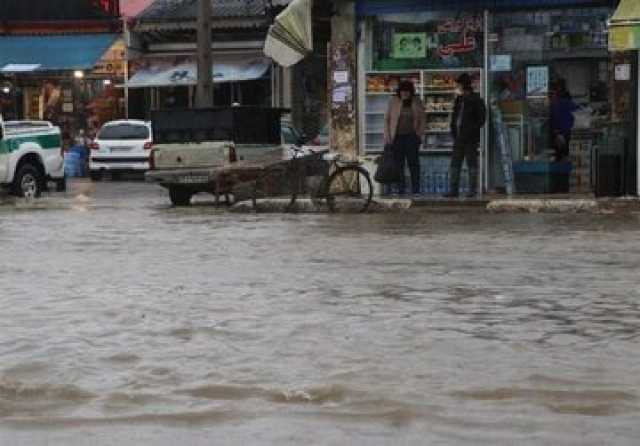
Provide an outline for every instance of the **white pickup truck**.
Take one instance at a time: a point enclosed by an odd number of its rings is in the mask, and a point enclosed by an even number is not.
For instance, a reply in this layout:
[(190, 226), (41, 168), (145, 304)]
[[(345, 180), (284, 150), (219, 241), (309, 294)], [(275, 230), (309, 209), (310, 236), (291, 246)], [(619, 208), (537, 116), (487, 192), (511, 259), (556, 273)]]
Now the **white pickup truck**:
[[(150, 157), (150, 169), (145, 176), (148, 182), (158, 184), (167, 189), (172, 203), (179, 206), (189, 205), (193, 195), (203, 192), (237, 198), (235, 192), (228, 189), (230, 185), (220, 176), (220, 172), (237, 161), (252, 161), (274, 151), (282, 151), (287, 144), (287, 138), (294, 137), (294, 131), (281, 121), (282, 109), (251, 107), (239, 107), (221, 108), (156, 111), (152, 113), (153, 147)], [(290, 141), (294, 145), (300, 141)]]
[(14, 195), (29, 198), (37, 198), (46, 189), (49, 181), (55, 182), (58, 190), (64, 190), (65, 185), (64, 166), (64, 157), (62, 151), (62, 142), (60, 129), (45, 121), (9, 121), (3, 122), (0, 116), (0, 185)]

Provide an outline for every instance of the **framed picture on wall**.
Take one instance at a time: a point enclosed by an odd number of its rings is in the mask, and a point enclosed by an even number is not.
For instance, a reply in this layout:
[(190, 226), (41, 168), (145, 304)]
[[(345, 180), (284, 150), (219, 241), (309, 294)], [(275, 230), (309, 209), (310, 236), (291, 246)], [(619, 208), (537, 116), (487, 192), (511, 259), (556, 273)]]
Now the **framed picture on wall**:
[(427, 54), (427, 37), (426, 33), (396, 33), (393, 37), (393, 58), (398, 59), (418, 59), (425, 58)]

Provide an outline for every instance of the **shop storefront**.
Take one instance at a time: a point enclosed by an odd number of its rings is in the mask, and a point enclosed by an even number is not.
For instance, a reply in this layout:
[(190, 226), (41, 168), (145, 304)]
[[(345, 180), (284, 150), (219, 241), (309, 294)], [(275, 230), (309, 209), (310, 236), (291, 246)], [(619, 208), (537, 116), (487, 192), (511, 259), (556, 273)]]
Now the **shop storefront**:
[(450, 157), (453, 142), (449, 132), (456, 77), (465, 71), (473, 77), (475, 90), (482, 95), (490, 112), (480, 148), (482, 190), (486, 192), (501, 192), (514, 189), (516, 193), (593, 193), (612, 194), (635, 193), (636, 153), (636, 101), (630, 101), (628, 92), (637, 88), (637, 66), (635, 56), (627, 53), (613, 54), (608, 51), (608, 23), (618, 1), (569, 0), (467, 1), (404, 1), (361, 0), (357, 4), (361, 37), (358, 50), (359, 69), (360, 149), (362, 154), (378, 154), (383, 148), (383, 122), (386, 105), (400, 80), (410, 79), (426, 105), (427, 125), (421, 150), (421, 180), (423, 194), (447, 193)]
[(123, 116), (123, 95), (114, 85), (122, 82), (124, 43), (114, 34), (34, 36), (9, 36), (0, 38), (0, 82), (2, 86), (2, 113), (6, 119), (46, 120), (60, 126), (66, 138), (74, 138), (83, 133), (90, 136), (103, 122)]

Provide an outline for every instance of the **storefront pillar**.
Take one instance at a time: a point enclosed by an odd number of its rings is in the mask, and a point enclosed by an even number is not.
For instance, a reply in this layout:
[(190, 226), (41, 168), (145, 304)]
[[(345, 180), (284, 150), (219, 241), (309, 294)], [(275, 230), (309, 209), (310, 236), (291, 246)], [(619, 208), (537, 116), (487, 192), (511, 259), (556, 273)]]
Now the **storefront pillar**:
[(328, 60), (329, 76), (330, 137), (330, 145), (332, 150), (340, 153), (347, 159), (356, 159), (359, 154), (358, 148), (357, 115), (357, 92), (356, 49), (356, 18), (354, 1), (342, 1), (335, 4), (335, 12), (331, 20), (331, 41)]
[[(626, 94), (631, 96), (628, 113), (627, 142), (626, 147), (624, 161), (630, 165), (623, 165), (623, 184), (621, 188), (623, 194), (629, 194), (640, 195), (640, 87), (640, 65), (639, 61), (640, 43), (640, 3), (636, 0), (621, 0), (614, 14), (609, 21), (609, 50), (614, 53), (614, 58), (617, 62), (614, 68), (614, 83), (622, 87), (618, 94), (624, 99), (624, 90), (626, 86)], [(614, 100), (614, 114), (617, 108)]]

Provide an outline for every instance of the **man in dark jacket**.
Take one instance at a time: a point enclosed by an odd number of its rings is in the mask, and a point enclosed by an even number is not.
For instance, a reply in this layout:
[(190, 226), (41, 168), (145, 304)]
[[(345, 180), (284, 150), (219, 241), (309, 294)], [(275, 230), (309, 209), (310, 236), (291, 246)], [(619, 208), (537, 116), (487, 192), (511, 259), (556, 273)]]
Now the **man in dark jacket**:
[(467, 196), (472, 198), (477, 194), (478, 180), (478, 151), (481, 129), (485, 125), (486, 115), (486, 108), (481, 96), (473, 91), (471, 75), (464, 73), (458, 77), (457, 82), (460, 92), (455, 104), (451, 122), (451, 133), (454, 139), (454, 146), (451, 163), (450, 174), (450, 191), (446, 197), (459, 197), (460, 174), (462, 165), (465, 158), (469, 169), (469, 184), (470, 190)]

